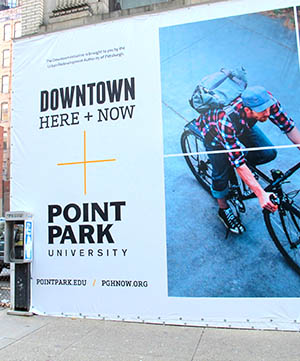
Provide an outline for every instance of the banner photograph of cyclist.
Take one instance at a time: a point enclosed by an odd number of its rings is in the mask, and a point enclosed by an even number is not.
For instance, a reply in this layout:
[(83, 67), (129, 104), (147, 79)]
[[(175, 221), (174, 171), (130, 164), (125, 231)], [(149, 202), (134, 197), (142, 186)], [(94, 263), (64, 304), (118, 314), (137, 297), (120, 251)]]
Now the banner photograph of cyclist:
[(300, 297), (300, 291), (300, 164), (300, 115), (299, 106), (300, 90), (298, 18), (296, 8), (285, 8), (271, 11), (190, 23), (160, 28), (160, 51), (165, 167), (168, 275), (168, 296), (173, 297)]

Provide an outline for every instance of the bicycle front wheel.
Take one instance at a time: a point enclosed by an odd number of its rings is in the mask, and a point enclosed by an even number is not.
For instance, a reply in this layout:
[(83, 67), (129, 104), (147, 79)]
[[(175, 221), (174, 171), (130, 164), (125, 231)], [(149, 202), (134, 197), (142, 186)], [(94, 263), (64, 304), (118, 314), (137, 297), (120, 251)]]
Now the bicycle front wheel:
[(270, 235), (276, 246), (291, 267), (300, 275), (300, 209), (296, 206), (285, 201), (280, 204), (278, 211), (274, 213), (264, 211), (264, 219), (268, 230)]
[(197, 180), (204, 189), (210, 193), (211, 192), (212, 174), (212, 167), (209, 159), (207, 155), (201, 152), (205, 152), (205, 148), (201, 139), (188, 130), (185, 130), (181, 137), (181, 145), (182, 151), (186, 154), (184, 157), (190, 169)]

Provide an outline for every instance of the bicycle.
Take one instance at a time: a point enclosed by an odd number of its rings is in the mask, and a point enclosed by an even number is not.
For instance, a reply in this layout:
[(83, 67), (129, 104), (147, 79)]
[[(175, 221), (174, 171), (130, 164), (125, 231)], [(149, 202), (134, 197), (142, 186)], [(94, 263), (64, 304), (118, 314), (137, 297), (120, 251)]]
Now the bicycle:
[[(257, 168), (248, 164), (256, 179), (264, 181), (267, 185), (264, 187), (265, 191), (276, 194), (276, 201), (278, 205), (278, 209), (275, 214), (263, 209), (264, 222), (272, 240), (291, 268), (300, 274), (300, 207), (296, 204), (295, 199), (299, 193), (300, 189), (298, 189), (287, 192), (283, 189), (283, 184), (288, 183), (287, 179), (300, 168), (300, 162), (284, 173), (280, 170), (276, 169), (271, 169), (271, 178)], [(184, 130), (181, 136), (181, 147), (186, 161), (193, 174), (199, 183), (207, 192), (211, 193), (212, 173), (212, 167), (204, 146), (203, 139), (194, 119), (185, 125)], [(255, 194), (249, 190), (242, 180), (237, 175), (233, 168), (229, 178), (229, 192), (227, 199), (235, 213), (237, 217), (246, 211), (245, 201), (251, 198), (256, 198)]]

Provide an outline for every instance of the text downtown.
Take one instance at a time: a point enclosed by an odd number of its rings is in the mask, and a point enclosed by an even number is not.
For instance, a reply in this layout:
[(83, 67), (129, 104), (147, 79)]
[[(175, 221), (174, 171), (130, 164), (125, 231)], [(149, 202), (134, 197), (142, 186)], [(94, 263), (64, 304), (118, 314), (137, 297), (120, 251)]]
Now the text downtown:
[(40, 111), (43, 112), (50, 110), (55, 111), (59, 109), (69, 109), (76, 107), (91, 106), (95, 104), (103, 105), (105, 103), (111, 103), (123, 101), (135, 100), (135, 77), (121, 79), (95, 82), (85, 84), (56, 88), (49, 90), (42, 90), (40, 94)]

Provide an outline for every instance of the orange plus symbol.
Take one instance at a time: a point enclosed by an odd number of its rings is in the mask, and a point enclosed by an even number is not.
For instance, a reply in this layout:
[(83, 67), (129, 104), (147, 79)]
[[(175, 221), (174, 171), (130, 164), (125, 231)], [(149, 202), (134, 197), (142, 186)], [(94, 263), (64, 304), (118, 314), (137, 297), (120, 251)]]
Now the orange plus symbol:
[(89, 160), (91, 161), (86, 160), (86, 131), (84, 131), (84, 160), (79, 162), (57, 163), (58, 166), (73, 165), (83, 164), (84, 170), (84, 193), (86, 196), (86, 178), (87, 168), (87, 164), (92, 163), (96, 163), (107, 162), (116, 161), (116, 159), (95, 160)]

